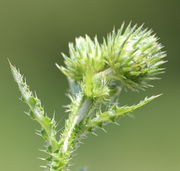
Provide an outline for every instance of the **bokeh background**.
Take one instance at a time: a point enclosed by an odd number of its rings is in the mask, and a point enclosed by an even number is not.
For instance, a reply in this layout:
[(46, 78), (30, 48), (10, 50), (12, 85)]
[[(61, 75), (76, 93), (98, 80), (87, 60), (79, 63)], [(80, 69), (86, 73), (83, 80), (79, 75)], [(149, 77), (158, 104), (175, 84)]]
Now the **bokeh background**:
[(92, 37), (97, 35), (100, 39), (113, 29), (113, 27), (119, 28), (123, 21), (127, 23), (131, 22), (140, 24), (145, 23), (145, 26), (153, 29), (161, 39), (160, 42), (163, 43), (168, 54), (167, 58), (169, 62), (165, 65), (166, 69), (166, 73), (162, 76), (162, 80), (154, 82), (155, 88), (151, 88), (144, 92), (137, 93), (123, 92), (121, 99), (121, 104), (132, 104), (136, 103), (141, 99), (147, 96), (163, 93), (163, 95), (151, 103), (133, 113), (134, 117), (125, 117), (120, 120), (120, 126), (110, 125), (106, 127), (107, 133), (98, 131), (98, 136), (90, 136), (77, 151), (76, 156), (72, 161), (73, 165), (71, 170), (75, 170), (82, 166), (87, 166), (90, 171), (180, 171), (180, 165), (180, 74), (180, 57), (179, 53), (180, 45), (180, 38), (179, 34), (180, 28), (180, 0), (83, 0), (0, 0), (0, 136), (0, 171), (42, 171), (39, 165), (44, 164), (36, 158), (43, 154), (37, 150), (42, 148), (43, 142), (40, 137), (35, 135), (35, 129), (39, 128), (37, 124), (29, 119), (22, 111), (27, 111), (27, 107), (18, 100), (20, 95), (11, 75), (7, 60), (9, 58), (11, 62), (20, 68), (22, 73), (24, 73), (31, 88), (36, 91), (43, 103), (47, 112), (51, 114), (55, 112), (60, 125), (63, 125), (63, 121), (68, 116), (64, 112), (62, 106), (68, 103), (68, 99), (65, 95), (67, 92), (67, 83), (66, 79), (57, 69), (54, 64), (56, 62), (63, 65), (63, 61), (60, 52), (68, 52), (67, 43), (74, 41), (75, 37), (87, 34)]

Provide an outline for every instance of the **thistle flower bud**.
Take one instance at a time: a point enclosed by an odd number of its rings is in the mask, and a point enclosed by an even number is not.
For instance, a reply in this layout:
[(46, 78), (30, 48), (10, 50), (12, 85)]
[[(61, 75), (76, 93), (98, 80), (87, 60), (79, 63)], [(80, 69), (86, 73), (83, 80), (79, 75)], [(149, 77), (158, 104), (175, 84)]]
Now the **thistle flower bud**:
[[(163, 46), (158, 42), (158, 38), (153, 34), (152, 30), (145, 29), (144, 30), (142, 26), (138, 27), (136, 25), (132, 27), (130, 23), (126, 29), (124, 29), (124, 23), (117, 32), (115, 30), (106, 37), (108, 38), (104, 40), (102, 44), (99, 43), (96, 36), (92, 41), (86, 34), (85, 38), (81, 37), (76, 39), (75, 44), (69, 44), (69, 57), (63, 54), (65, 61), (66, 67), (59, 67), (62, 72), (70, 78), (78, 82), (82, 82), (86, 80), (86, 75), (92, 75), (92, 80), (98, 76), (95, 75), (99, 75), (103, 76), (103, 86), (104, 84), (104, 79), (108, 82), (115, 81), (122, 86), (130, 88), (132, 90), (137, 90), (146, 88), (150, 86), (149, 80), (153, 80), (158, 79), (157, 75), (163, 72), (164, 69), (159, 67), (167, 61), (162, 60), (166, 55), (164, 51), (162, 51)], [(108, 90), (106, 88), (106, 95)]]
[(97, 37), (94, 38), (94, 40), (91, 40), (89, 36), (86, 35), (84, 39), (83, 37), (76, 38), (75, 43), (76, 44), (70, 43), (69, 46), (69, 57), (62, 53), (62, 57), (63, 56), (65, 60), (66, 68), (61, 66), (62, 67), (59, 67), (63, 73), (72, 79), (76, 80), (77, 81), (81, 81), (83, 80), (83, 76), (90, 72), (90, 71), (95, 74), (99, 72), (104, 70), (106, 65), (105, 60), (103, 54), (102, 48), (97, 39)]
[(116, 32), (114, 31), (108, 35), (107, 40), (104, 40), (102, 51), (105, 52), (105, 57), (107, 65), (113, 70), (112, 78), (119, 80), (123, 85), (133, 90), (143, 89), (152, 85), (149, 85), (148, 81), (158, 79), (157, 75), (163, 73), (164, 68), (160, 68), (161, 65), (167, 61), (162, 60), (166, 56), (166, 52), (162, 51), (163, 46), (157, 42), (158, 38), (152, 34), (152, 30), (143, 29), (141, 25), (139, 28), (136, 25), (132, 28), (130, 24), (123, 32), (124, 25), (122, 25), (121, 29)]

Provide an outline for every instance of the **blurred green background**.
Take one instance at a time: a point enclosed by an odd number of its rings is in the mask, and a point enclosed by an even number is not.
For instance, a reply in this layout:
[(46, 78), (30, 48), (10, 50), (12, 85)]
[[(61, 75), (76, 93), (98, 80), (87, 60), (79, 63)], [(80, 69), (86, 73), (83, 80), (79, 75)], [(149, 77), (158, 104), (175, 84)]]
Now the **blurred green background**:
[(165, 66), (167, 72), (162, 76), (162, 80), (154, 82), (155, 88), (151, 88), (144, 92), (136, 93), (124, 92), (121, 97), (122, 104), (134, 104), (146, 96), (154, 95), (162, 92), (164, 95), (142, 108), (133, 113), (134, 118), (127, 117), (120, 119), (120, 127), (113, 125), (106, 126), (107, 134), (98, 130), (98, 136), (90, 136), (78, 150), (75, 154), (77, 154), (72, 161), (73, 165), (71, 170), (75, 170), (81, 166), (87, 166), (90, 171), (179, 171), (180, 169), (180, 99), (180, 59), (179, 52), (180, 38), (179, 34), (180, 28), (180, 0), (174, 0), (76, 0), (0, 0), (0, 106), (0, 171), (39, 171), (44, 170), (39, 167), (42, 163), (37, 157), (43, 154), (37, 150), (42, 148), (43, 142), (40, 137), (35, 135), (35, 129), (39, 128), (37, 124), (29, 119), (23, 112), (28, 108), (18, 100), (19, 94), (17, 87), (12, 78), (8, 65), (7, 58), (14, 64), (20, 68), (22, 73), (24, 73), (31, 88), (36, 91), (43, 103), (47, 112), (51, 114), (55, 112), (60, 125), (63, 125), (63, 121), (67, 114), (64, 114), (62, 106), (68, 103), (68, 99), (65, 95), (67, 92), (67, 83), (66, 79), (57, 69), (54, 64), (56, 62), (63, 65), (63, 61), (60, 52), (68, 52), (67, 46), (68, 42), (73, 41), (75, 37), (87, 34), (92, 37), (97, 34), (100, 39), (113, 29), (113, 27), (119, 28), (123, 21), (141, 24), (145, 22), (145, 26), (153, 29), (161, 39), (160, 42), (163, 43), (168, 54), (168, 62)]

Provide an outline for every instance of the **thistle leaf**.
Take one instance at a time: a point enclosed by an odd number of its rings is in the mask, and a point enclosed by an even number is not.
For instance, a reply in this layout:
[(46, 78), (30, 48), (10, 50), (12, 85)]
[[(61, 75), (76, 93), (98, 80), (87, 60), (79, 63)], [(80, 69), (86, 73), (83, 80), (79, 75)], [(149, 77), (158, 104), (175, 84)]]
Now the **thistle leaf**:
[(97, 116), (93, 119), (88, 122), (87, 127), (88, 129), (92, 127), (92, 128), (100, 125), (101, 124), (111, 122), (115, 122), (115, 119), (120, 116), (127, 114), (130, 112), (134, 111), (134, 110), (143, 106), (156, 98), (160, 96), (161, 95), (156, 95), (158, 96), (152, 96), (148, 98), (146, 98), (138, 103), (138, 104), (130, 106), (123, 106), (121, 107), (113, 106), (109, 111), (97, 114)]
[(26, 84), (25, 79), (24, 80), (22, 75), (21, 75), (19, 70), (17, 70), (15, 66), (14, 66), (9, 62), (11, 70), (12, 73), (15, 81), (18, 85), (20, 92), (22, 96), (22, 100), (27, 104), (30, 109), (31, 110), (27, 113), (30, 117), (31, 118), (35, 120), (41, 125), (42, 129), (39, 134), (42, 137), (52, 146), (53, 150), (55, 150), (57, 146), (56, 135), (56, 123), (54, 119), (50, 119), (45, 112), (41, 104), (41, 102), (37, 97), (37, 95), (34, 96), (32, 92), (30, 90), (28, 85)]

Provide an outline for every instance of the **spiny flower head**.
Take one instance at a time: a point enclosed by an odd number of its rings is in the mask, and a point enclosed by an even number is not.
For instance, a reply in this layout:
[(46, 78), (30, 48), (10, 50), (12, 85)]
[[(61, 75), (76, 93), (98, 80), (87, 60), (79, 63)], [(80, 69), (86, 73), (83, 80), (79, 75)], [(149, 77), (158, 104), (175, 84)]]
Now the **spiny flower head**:
[(102, 48), (99, 43), (96, 36), (92, 41), (90, 37), (86, 35), (84, 39), (83, 37), (76, 38), (75, 43), (76, 44), (70, 43), (69, 44), (69, 57), (62, 53), (63, 57), (64, 57), (67, 68), (61, 67), (62, 72), (71, 78), (75, 80), (82, 80), (84, 75), (88, 72), (90, 71), (96, 73), (100, 72), (100, 71), (104, 70), (105, 66), (105, 62), (103, 59), (103, 53)]
[[(111, 92), (112, 88), (112, 81), (115, 88), (114, 83), (118, 86), (127, 87), (135, 91), (149, 87), (149, 80), (153, 80), (158, 79), (157, 75), (163, 72), (163, 68), (160, 68), (161, 65), (167, 61), (162, 60), (166, 55), (164, 51), (162, 51), (163, 46), (158, 42), (158, 38), (154, 35), (152, 31), (147, 29), (143, 29), (143, 26), (137, 27), (136, 25), (132, 27), (130, 23), (126, 29), (124, 29), (124, 23), (117, 32), (114, 29), (112, 33), (108, 34), (107, 39), (103, 39), (103, 43), (99, 43), (96, 37), (92, 41), (88, 36), (82, 37), (76, 39), (75, 44), (69, 44), (69, 57), (63, 54), (65, 61), (66, 67), (59, 67), (62, 72), (70, 78), (80, 83), (82, 89), (84, 89), (85, 93), (88, 92), (88, 96), (96, 97), (101, 96), (107, 96)], [(92, 90), (91, 87), (97, 87), (97, 90)]]
[(145, 88), (149, 86), (148, 80), (153, 80), (157, 79), (157, 75), (163, 72), (164, 68), (160, 68), (158, 67), (167, 61), (161, 60), (166, 56), (166, 52), (162, 51), (163, 46), (157, 42), (158, 38), (152, 34), (152, 30), (143, 29), (141, 25), (139, 28), (136, 25), (132, 28), (130, 24), (123, 32), (124, 25), (122, 25), (121, 29), (119, 29), (116, 34), (115, 30), (110, 34), (108, 35), (107, 40), (104, 40), (103, 46), (102, 50), (105, 52), (105, 56), (106, 62), (113, 71), (112, 77), (118, 80), (125, 86), (132, 89), (132, 90), (136, 90)]

